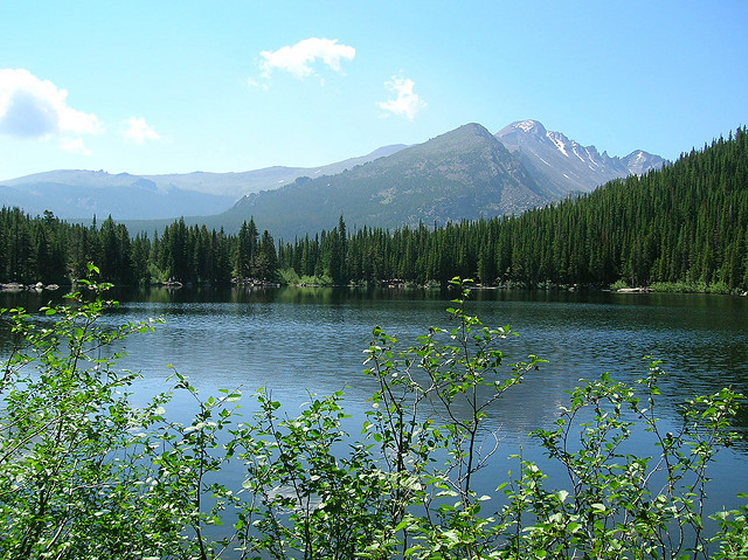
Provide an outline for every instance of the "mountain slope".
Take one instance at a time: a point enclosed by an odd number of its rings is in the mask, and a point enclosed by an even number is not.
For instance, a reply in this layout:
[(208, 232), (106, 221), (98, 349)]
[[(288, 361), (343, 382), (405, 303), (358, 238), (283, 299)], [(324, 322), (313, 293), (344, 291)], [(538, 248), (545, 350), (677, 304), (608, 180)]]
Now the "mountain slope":
[(198, 171), (184, 174), (143, 175), (143, 177), (152, 181), (162, 187), (168, 186), (186, 190), (208, 193), (231, 197), (234, 201), (248, 194), (262, 190), (273, 189), (292, 182), (299, 177), (306, 176), (312, 177), (336, 174), (353, 167), (379, 158), (389, 156), (406, 147), (403, 143), (379, 148), (366, 155), (352, 158), (322, 166), (309, 168), (277, 166), (243, 172), (215, 173)]
[(0, 205), (17, 206), (32, 214), (39, 214), (48, 209), (63, 219), (86, 219), (95, 214), (101, 216), (111, 215), (118, 220), (142, 220), (176, 218), (182, 216), (219, 214), (229, 208), (244, 195), (264, 189), (276, 188), (304, 175), (319, 175), (339, 173), (348, 168), (392, 154), (404, 148), (404, 145), (393, 145), (380, 148), (364, 156), (353, 158), (316, 168), (276, 167), (237, 173), (217, 173), (197, 172), (184, 174), (154, 175), (110, 174), (103, 171), (75, 170), (55, 170), (0, 182)]
[(275, 234), (288, 237), (333, 227), (341, 213), (352, 226), (374, 225), (388, 228), (403, 225), (416, 225), (420, 221), (430, 224), (515, 213), (548, 202), (547, 193), (540, 189), (523, 167), (492, 134), (479, 124), (468, 124), (421, 144), (404, 149), (388, 157), (377, 160), (333, 176), (297, 179), (295, 183), (276, 190), (249, 195), (238, 202), (232, 209), (217, 217), (215, 222), (232, 231), (243, 221), (253, 216), (255, 221)]
[(533, 120), (525, 120), (512, 123), (497, 133), (496, 137), (514, 154), (518, 157), (534, 180), (556, 198), (562, 198), (575, 191), (590, 192), (598, 186), (611, 180), (633, 174), (642, 175), (652, 169), (659, 169), (665, 162), (664, 158), (639, 150), (634, 151), (622, 158), (609, 156), (606, 151), (601, 154), (594, 146), (583, 146), (561, 133), (547, 130), (540, 122)]

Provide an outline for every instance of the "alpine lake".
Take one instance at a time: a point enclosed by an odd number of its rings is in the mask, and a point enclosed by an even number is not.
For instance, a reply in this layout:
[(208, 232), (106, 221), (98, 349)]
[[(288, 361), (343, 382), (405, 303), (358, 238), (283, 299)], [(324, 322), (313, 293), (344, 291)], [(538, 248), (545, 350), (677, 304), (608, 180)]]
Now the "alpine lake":
[[(223, 389), (243, 391), (241, 415), (248, 418), (257, 407), (252, 394), (263, 386), (290, 416), (313, 394), (326, 395), (344, 389), (344, 407), (351, 416), (349, 433), (357, 438), (377, 380), (363, 375), (364, 350), (370, 345), (375, 324), (398, 338), (401, 349), (414, 345), (430, 326), (450, 328), (449, 301), (456, 294), (440, 290), (301, 288), (188, 289), (170, 290), (162, 288), (115, 292), (110, 295), (123, 303), (101, 319), (108, 325), (162, 318), (154, 332), (131, 336), (119, 347), (128, 354), (118, 364), (143, 376), (133, 387), (133, 400), (144, 403), (155, 393), (170, 390), (174, 382), (168, 380), (174, 369), (187, 376), (205, 399)], [(498, 438), (500, 446), (480, 475), (480, 485), (490, 492), (520, 467), (515, 454), (537, 462), (549, 476), (547, 487), (565, 488), (569, 481), (545, 456), (537, 441), (529, 435), (533, 430), (551, 427), (572, 388), (607, 371), (619, 381), (631, 381), (648, 371), (649, 357), (660, 360), (668, 375), (662, 382), (659, 415), (666, 429), (678, 429), (680, 404), (696, 395), (714, 393), (726, 385), (748, 395), (748, 297), (730, 296), (547, 291), (474, 290), (465, 308), (491, 327), (510, 325), (519, 335), (502, 341), (507, 367), (532, 355), (548, 360), (492, 406), (485, 424)], [(733, 508), (745, 501), (736, 494), (748, 491), (748, 406), (743, 407), (734, 426), (741, 436), (736, 445), (720, 451), (710, 469), (711, 482), (706, 512)], [(62, 298), (59, 292), (0, 294), (0, 307), (24, 306), (30, 310)], [(189, 422), (195, 401), (177, 392), (167, 407), (167, 415)], [(657, 451), (643, 433), (633, 435), (633, 453), (651, 455)], [(7, 351), (7, 332), (0, 333), (0, 351)]]

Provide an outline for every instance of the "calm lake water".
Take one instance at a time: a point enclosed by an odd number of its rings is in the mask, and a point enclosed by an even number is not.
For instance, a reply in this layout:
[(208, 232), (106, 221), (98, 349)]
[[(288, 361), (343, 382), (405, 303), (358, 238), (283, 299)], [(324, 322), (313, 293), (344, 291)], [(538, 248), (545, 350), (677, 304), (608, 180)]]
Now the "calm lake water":
[[(310, 393), (327, 394), (345, 388), (347, 408), (355, 419), (362, 419), (375, 383), (362, 375), (363, 350), (369, 346), (373, 326), (378, 324), (408, 347), (432, 325), (449, 327), (449, 317), (444, 310), (451, 295), (434, 291), (374, 290), (341, 290), (325, 288), (282, 288), (257, 291), (154, 290), (114, 294), (125, 303), (119, 311), (104, 318), (113, 324), (162, 316), (165, 322), (153, 333), (132, 337), (124, 344), (128, 355), (121, 365), (141, 373), (144, 379), (136, 386), (138, 399), (169, 388), (170, 363), (207, 396), (220, 388), (242, 387), (246, 394), (264, 386), (293, 414)], [(549, 361), (489, 411), (489, 425), (498, 432), (502, 445), (491, 466), (481, 473), (483, 485), (493, 486), (518, 464), (504, 458), (521, 450), (525, 457), (542, 461), (543, 454), (527, 433), (542, 427), (550, 427), (571, 388), (582, 378), (592, 379), (607, 371), (624, 381), (647, 371), (646, 355), (665, 361), (662, 367), (671, 374), (664, 383), (661, 415), (669, 425), (677, 421), (677, 405), (690, 396), (716, 391), (727, 385), (748, 394), (748, 298), (696, 295), (476, 291), (467, 309), (491, 326), (509, 325), (521, 335), (506, 342), (507, 363), (524, 360), (533, 353)], [(720, 482), (713, 486), (711, 508), (737, 505), (736, 493), (748, 491), (748, 438), (720, 454), (711, 474)], [(4, 294), (0, 306), (45, 304), (50, 295)], [(175, 398), (168, 411), (177, 417), (190, 407), (186, 399)], [(743, 410), (737, 428), (748, 435), (748, 414)], [(252, 410), (252, 399), (245, 399), (244, 408)], [(552, 481), (558, 475), (549, 467)]]

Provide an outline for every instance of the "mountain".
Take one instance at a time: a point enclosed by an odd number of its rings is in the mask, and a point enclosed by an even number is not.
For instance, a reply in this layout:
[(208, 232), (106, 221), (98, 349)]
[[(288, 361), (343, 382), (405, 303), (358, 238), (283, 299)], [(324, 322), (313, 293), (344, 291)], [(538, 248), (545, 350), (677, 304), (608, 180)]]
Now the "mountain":
[(0, 205), (19, 207), (31, 214), (39, 214), (48, 209), (63, 219), (89, 219), (95, 214), (103, 217), (111, 214), (116, 220), (144, 220), (177, 218), (181, 216), (212, 215), (225, 211), (244, 195), (264, 189), (272, 189), (292, 181), (301, 176), (315, 176), (339, 173), (348, 168), (393, 154), (407, 146), (392, 145), (380, 148), (366, 155), (315, 168), (287, 167), (279, 166), (238, 173), (216, 173), (198, 172), (183, 174), (151, 175), (112, 174), (102, 171), (76, 170), (59, 170), (35, 174), (0, 182)]
[(209, 221), (234, 232), (244, 220), (254, 217), (256, 222), (273, 233), (287, 238), (333, 227), (341, 213), (352, 226), (374, 225), (389, 228), (423, 222), (429, 225), (462, 220), (516, 213), (547, 203), (550, 197), (531, 177), (517, 158), (511, 154), (497, 138), (479, 124), (468, 124), (421, 144), (403, 149), (394, 154), (331, 176), (298, 178), (294, 183), (275, 190), (251, 194), (241, 199), (233, 208)]
[(498, 132), (496, 136), (510, 152), (517, 156), (538, 185), (547, 190), (551, 197), (562, 198), (573, 192), (590, 192), (598, 186), (611, 180), (633, 174), (642, 175), (653, 169), (659, 169), (666, 162), (662, 157), (639, 150), (634, 151), (622, 158), (609, 156), (606, 151), (601, 154), (594, 146), (583, 146), (559, 132), (549, 131), (539, 122), (534, 120), (525, 120), (512, 123)]
[(138, 176), (125, 173), (113, 175), (103, 171), (61, 170), (32, 175), (4, 182), (0, 186), (0, 204), (6, 206), (16, 206), (33, 215), (49, 210), (59, 217), (66, 219), (90, 218), (94, 215), (105, 217), (110, 214), (118, 220), (137, 219), (154, 219), (202, 212), (217, 213), (225, 210), (235, 200), (231, 197), (188, 191), (171, 187), (159, 187), (155, 182)]
[(403, 143), (379, 148), (364, 156), (351, 158), (323, 166), (310, 168), (277, 166), (243, 172), (215, 173), (199, 171), (183, 174), (144, 175), (143, 177), (152, 181), (161, 186), (168, 186), (180, 189), (214, 194), (231, 197), (233, 202), (248, 194), (262, 190), (273, 189), (292, 182), (299, 177), (306, 176), (311, 177), (336, 174), (355, 166), (383, 157), (389, 156), (406, 147)]

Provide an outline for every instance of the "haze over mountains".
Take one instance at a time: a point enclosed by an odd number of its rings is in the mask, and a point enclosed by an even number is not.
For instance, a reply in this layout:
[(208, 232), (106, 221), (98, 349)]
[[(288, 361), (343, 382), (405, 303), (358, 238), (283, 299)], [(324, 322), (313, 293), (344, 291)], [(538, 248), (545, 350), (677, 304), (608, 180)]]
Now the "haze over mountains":
[(393, 154), (407, 146), (403, 144), (397, 144), (379, 148), (364, 156), (356, 157), (314, 168), (276, 166), (250, 171), (234, 173), (225, 173), (195, 172), (183, 174), (148, 175), (144, 176), (160, 185), (209, 194), (215, 194), (230, 197), (233, 202), (245, 195), (263, 190), (276, 188), (293, 181), (297, 178), (303, 176), (313, 177), (340, 173), (349, 168), (366, 163), (375, 159)]
[(126, 173), (110, 174), (103, 171), (71, 170), (59, 170), (32, 175), (0, 183), (0, 203), (5, 206), (18, 206), (33, 215), (49, 210), (62, 219), (90, 219), (94, 215), (105, 217), (110, 214), (117, 220), (138, 219), (154, 219), (199, 213), (211, 214), (221, 212), (235, 201), (233, 197), (191, 191), (168, 185), (162, 186), (147, 178)]
[(104, 171), (72, 170), (60, 170), (34, 174), (11, 180), (0, 181), (0, 205), (19, 207), (33, 215), (49, 209), (63, 219), (89, 219), (94, 215), (105, 217), (111, 214), (116, 220), (144, 220), (216, 214), (228, 209), (241, 197), (260, 190), (276, 188), (301, 176), (313, 176), (339, 173), (345, 169), (381, 157), (389, 155), (405, 147), (405, 145), (393, 145), (380, 148), (364, 156), (349, 159), (316, 168), (289, 167), (277, 166), (256, 170), (234, 173), (193, 172), (184, 174), (134, 175), (128, 173), (110, 174)]
[[(367, 155), (315, 168), (275, 167), (238, 173), (202, 173), (134, 176), (126, 173), (114, 175), (99, 171), (61, 170), (0, 182), (0, 204), (18, 206), (35, 215), (49, 209), (62, 218), (71, 219), (111, 215), (116, 219), (133, 222), (131, 229), (154, 230), (182, 215), (187, 222), (236, 231), (242, 222), (253, 216), (259, 227), (286, 238), (333, 227), (342, 213), (350, 225), (391, 227), (437, 223), (517, 213), (561, 199), (575, 192), (588, 192), (607, 181), (634, 173), (643, 174), (664, 164), (663, 158), (638, 150), (622, 158), (599, 153), (594, 146), (583, 146), (560, 133), (546, 130), (540, 122), (527, 120), (510, 124), (494, 135), (477, 123), (468, 124), (416, 146), (393, 145), (381, 148)], [(158, 219), (147, 224), (139, 221)]]

